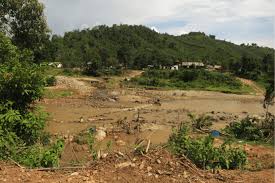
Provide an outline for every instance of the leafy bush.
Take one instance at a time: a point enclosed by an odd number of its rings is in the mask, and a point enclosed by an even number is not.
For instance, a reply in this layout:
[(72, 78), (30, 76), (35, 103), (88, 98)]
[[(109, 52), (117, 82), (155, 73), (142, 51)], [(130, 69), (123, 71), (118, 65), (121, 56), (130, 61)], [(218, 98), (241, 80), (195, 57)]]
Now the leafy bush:
[(45, 125), (45, 113), (34, 110), (33, 102), (42, 97), (45, 80), (42, 72), (42, 68), (27, 61), (32, 61), (32, 54), (29, 50), (18, 51), (16, 47), (13, 46), (7, 37), (4, 37), (0, 32), (0, 112), (0, 159), (12, 159), (30, 167), (42, 166), (46, 167), (53, 166), (58, 166), (58, 161), (64, 145), (63, 142), (59, 141), (55, 144), (49, 147), (43, 147), (37, 144), (39, 139), (43, 144), (47, 138), (43, 132)]
[(41, 69), (39, 66), (25, 62), (14, 61), (9, 63), (0, 65), (0, 102), (12, 102), (12, 108), (17, 110), (24, 111), (28, 110), (31, 104), (36, 100), (41, 98), (43, 93), (44, 81), (44, 77)]
[(197, 129), (201, 129), (210, 127), (212, 124), (212, 122), (213, 118), (209, 116), (203, 114), (199, 116), (197, 116), (191, 113), (188, 114), (188, 115), (191, 120), (192, 126)]
[(218, 90), (226, 92), (239, 92), (242, 88), (242, 84), (235, 78), (231, 75), (217, 72), (211, 72), (206, 70), (200, 69), (183, 69), (181, 70), (148, 70), (144, 72), (142, 76), (137, 78), (133, 78), (130, 82), (136, 84), (144, 86), (162, 87), (166, 87), (186, 89), (199, 89), (214, 90)]
[(17, 47), (13, 45), (12, 46), (11, 40), (7, 37), (1, 32), (0, 33), (0, 64), (2, 64), (8, 62), (9, 62), (18, 58)]
[(32, 146), (26, 150), (19, 156), (15, 156), (14, 159), (19, 160), (17, 161), (31, 168), (36, 167), (52, 167), (59, 166), (59, 159), (64, 148), (64, 141), (62, 140), (58, 140), (57, 142), (52, 145), (48, 147), (34, 146)]
[(264, 141), (268, 140), (273, 139), (274, 135), (274, 125), (275, 119), (274, 115), (268, 113), (265, 119), (258, 119), (254, 117), (250, 117), (248, 116), (240, 121), (233, 122), (228, 125), (224, 130), (225, 132), (234, 136), (235, 138), (248, 140), (251, 141)]
[(247, 162), (247, 158), (246, 153), (242, 150), (238, 148), (234, 148), (230, 146), (230, 144), (225, 143), (218, 147), (214, 146), (214, 141), (213, 137), (209, 136), (205, 137), (201, 139), (191, 139), (188, 135), (188, 128), (182, 124), (181, 124), (178, 130), (175, 130), (172, 134), (169, 139), (169, 145), (172, 150), (179, 156), (184, 155), (190, 159), (196, 165), (201, 168), (218, 168), (231, 169), (240, 168), (244, 166)]
[(56, 84), (56, 80), (55, 76), (49, 76), (47, 77), (46, 78), (46, 86), (55, 86)]
[(95, 132), (91, 130), (89, 130), (88, 137), (88, 141), (87, 139), (89, 148), (91, 154), (92, 154), (93, 159), (96, 160), (98, 155), (97, 154), (95, 147)]

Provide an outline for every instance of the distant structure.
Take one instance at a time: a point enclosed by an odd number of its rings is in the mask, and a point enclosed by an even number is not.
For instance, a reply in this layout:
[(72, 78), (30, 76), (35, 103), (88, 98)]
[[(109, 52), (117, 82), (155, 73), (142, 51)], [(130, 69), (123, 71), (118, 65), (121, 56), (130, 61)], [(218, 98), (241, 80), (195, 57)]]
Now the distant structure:
[(186, 68), (201, 68), (205, 67), (205, 64), (201, 62), (182, 62), (181, 65), (181, 67)]
[(63, 66), (61, 62), (51, 62), (47, 65), (58, 68), (62, 68)]
[(173, 65), (172, 67), (171, 65), (171, 70), (179, 70), (179, 65)]
[(212, 71), (218, 71), (222, 70), (222, 66), (220, 65), (207, 65), (206, 68), (207, 70)]

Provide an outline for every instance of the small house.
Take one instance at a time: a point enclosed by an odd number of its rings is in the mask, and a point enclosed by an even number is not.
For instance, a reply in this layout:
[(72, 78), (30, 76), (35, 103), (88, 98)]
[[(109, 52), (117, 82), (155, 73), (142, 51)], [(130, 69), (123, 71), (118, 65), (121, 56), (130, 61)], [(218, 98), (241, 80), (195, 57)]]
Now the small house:
[(179, 70), (179, 65), (173, 65), (175, 66), (171, 66), (171, 70)]

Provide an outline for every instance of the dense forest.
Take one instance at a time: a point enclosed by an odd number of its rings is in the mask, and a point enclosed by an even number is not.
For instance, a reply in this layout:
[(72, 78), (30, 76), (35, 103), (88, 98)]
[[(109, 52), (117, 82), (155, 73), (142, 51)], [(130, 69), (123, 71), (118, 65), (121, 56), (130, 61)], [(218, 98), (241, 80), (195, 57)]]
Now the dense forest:
[(225, 70), (231, 70), (236, 71), (244, 66), (243, 70), (254, 70), (255, 72), (273, 70), (274, 49), (264, 47), (260, 47), (255, 44), (246, 45), (244, 44), (238, 45), (222, 40), (216, 39), (214, 35), (207, 35), (201, 32), (191, 32), (188, 34), (177, 36), (166, 34), (161, 34), (154, 31), (147, 27), (139, 25), (114, 25), (110, 27), (104, 25), (98, 26), (91, 29), (81, 30), (76, 30), (71, 32), (67, 32), (62, 36), (53, 35), (51, 39), (48, 43), (44, 55), (44, 59), (48, 61), (59, 61), (63, 63), (65, 67), (81, 67), (89, 63), (96, 69), (105, 67), (122, 65), (129, 68), (141, 69), (150, 65), (158, 66), (160, 65), (167, 66), (184, 61), (200, 61), (209, 64), (217, 64), (222, 65)]

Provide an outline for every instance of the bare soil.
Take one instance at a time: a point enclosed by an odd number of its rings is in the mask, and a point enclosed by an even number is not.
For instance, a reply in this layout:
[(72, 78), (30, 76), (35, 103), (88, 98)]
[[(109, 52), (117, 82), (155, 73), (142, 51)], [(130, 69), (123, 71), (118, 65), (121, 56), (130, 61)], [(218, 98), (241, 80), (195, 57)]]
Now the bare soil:
[[(262, 116), (264, 111), (262, 105), (263, 95), (239, 95), (205, 91), (153, 90), (126, 88), (121, 84), (122, 80), (140, 75), (142, 71), (133, 71), (122, 77), (102, 78), (90, 78), (58, 77), (58, 86), (48, 88), (54, 90), (60, 88), (70, 89), (75, 91), (73, 96), (51, 99), (43, 99), (40, 103), (50, 115), (46, 130), (55, 136), (60, 136), (67, 139), (65, 149), (61, 159), (61, 167), (72, 167), (76, 166), (87, 167), (83, 169), (48, 171), (43, 171), (22, 169), (11, 164), (0, 163), (0, 182), (258, 182), (274, 182), (274, 152), (272, 147), (251, 145), (243, 146), (249, 154), (249, 158), (252, 163), (250, 169), (254, 171), (240, 170), (228, 171), (224, 170), (214, 174), (209, 171), (204, 171), (188, 167), (188, 162), (178, 159), (158, 145), (166, 143), (173, 128), (183, 121), (188, 121), (188, 113), (213, 115), (214, 120), (213, 129), (220, 130), (232, 121), (251, 115)], [(108, 156), (96, 162), (92, 160), (87, 143), (77, 143), (75, 139), (81, 134), (85, 134), (87, 129), (103, 127), (107, 133), (107, 137), (96, 145), (99, 152)], [(151, 141), (150, 152), (145, 156), (133, 155), (133, 149), (139, 140)], [(269, 111), (274, 111), (274, 106)]]

